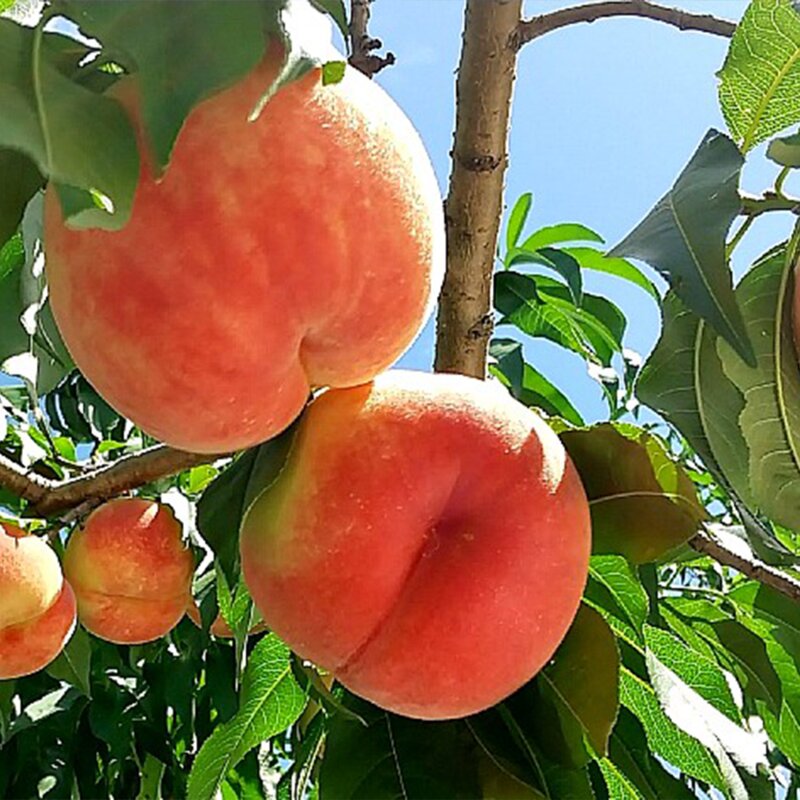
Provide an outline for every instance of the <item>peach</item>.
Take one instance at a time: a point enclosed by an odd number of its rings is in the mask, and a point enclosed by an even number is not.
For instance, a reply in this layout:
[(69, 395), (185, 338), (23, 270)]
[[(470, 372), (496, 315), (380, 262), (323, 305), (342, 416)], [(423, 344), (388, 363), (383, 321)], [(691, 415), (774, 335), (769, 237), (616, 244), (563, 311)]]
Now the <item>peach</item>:
[(121, 498), (109, 502), (95, 510), (87, 519), (83, 528), (74, 532), (69, 539), (64, 559), (64, 571), (77, 596), (79, 619), (85, 628), (100, 638), (118, 644), (135, 644), (151, 641), (168, 633), (181, 619), (191, 596), (191, 582), (194, 564), (191, 552), (182, 541), (181, 526), (168, 506), (140, 498)]
[(76, 604), (71, 588), (64, 580), (58, 558), (46, 542), (34, 536), (26, 536), (14, 525), (3, 522), (0, 526), (0, 679), (9, 679), (31, 674), (45, 667), (60, 653), (72, 634), (76, 620)]
[(537, 415), (511, 398), (499, 385), (464, 377), (396, 371), (381, 375), (368, 385), (321, 393), (302, 418), (286, 464), (276, 481), (257, 498), (242, 521), (241, 552), (244, 577), (266, 624), (302, 656), (328, 670), (353, 692), (391, 711), (423, 719), (445, 719), (471, 714), (493, 705), (529, 680), (550, 658), (575, 616), (587, 576), (590, 547), (589, 507), (580, 480), (557, 436)]
[(272, 45), (264, 61), (240, 82), (198, 105), (187, 119), (164, 177), (157, 180), (145, 162), (128, 224), (119, 232), (65, 228), (54, 191), (48, 192), (45, 226), (48, 283), (53, 311), (69, 351), (84, 374), (108, 402), (156, 438), (186, 450), (214, 453), (244, 448), (276, 435), (300, 413), (312, 387), (363, 384), (395, 361), (414, 339), (432, 308), (444, 271), (444, 228), (440, 193), (429, 159), (413, 126), (383, 90), (350, 67), (341, 84), (322, 86), (319, 69), (279, 91), (253, 124), (246, 119), (277, 73), (282, 53)]

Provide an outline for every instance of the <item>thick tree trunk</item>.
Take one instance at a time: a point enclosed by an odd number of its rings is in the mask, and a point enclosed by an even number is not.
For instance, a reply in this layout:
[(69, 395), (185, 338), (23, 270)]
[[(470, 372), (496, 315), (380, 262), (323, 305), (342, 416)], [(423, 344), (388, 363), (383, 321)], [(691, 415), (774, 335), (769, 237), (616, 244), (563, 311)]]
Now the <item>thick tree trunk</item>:
[(485, 377), (488, 346), (492, 330), (491, 287), (498, 233), (502, 212), (504, 176), (507, 164), (507, 146), (512, 89), (515, 71), (516, 52), (513, 42), (520, 22), (522, 0), (467, 0), (462, 50), (457, 82), (456, 124), (449, 191), (445, 206), (447, 237), (447, 271), (438, 310), (435, 370), (442, 372), (457, 372), (481, 378)]

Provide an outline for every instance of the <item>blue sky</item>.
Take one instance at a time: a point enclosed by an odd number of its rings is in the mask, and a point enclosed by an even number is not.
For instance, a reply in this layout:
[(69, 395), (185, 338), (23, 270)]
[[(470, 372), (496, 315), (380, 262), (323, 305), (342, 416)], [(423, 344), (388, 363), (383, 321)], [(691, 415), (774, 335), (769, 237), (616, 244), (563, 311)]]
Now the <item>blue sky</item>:
[[(523, 47), (515, 89), (506, 198), (507, 207), (525, 190), (534, 193), (534, 207), (528, 224), (536, 226), (571, 221), (587, 224), (613, 245), (635, 225), (669, 187), (710, 126), (725, 130), (717, 99), (715, 73), (724, 61), (728, 40), (706, 34), (681, 31), (650, 20), (617, 18), (561, 29)], [(414, 121), (430, 153), (443, 193), (446, 189), (454, 115), (454, 81), (462, 28), (463, 0), (375, 0), (370, 29), (398, 58), (397, 64), (379, 74), (379, 81)], [(588, 421), (605, 417), (599, 387), (586, 375), (583, 361), (543, 341), (526, 345), (526, 357), (569, 395)], [(588, 273), (586, 281), (589, 290), (606, 294), (622, 307), (629, 319), (628, 346), (646, 355), (657, 340), (660, 321), (656, 305), (642, 291), (615, 280)], [(769, 220), (759, 220), (739, 249), (734, 266), (738, 275), (757, 255), (791, 230), (788, 215), (771, 215)], [(770, 186), (778, 170), (763, 159), (763, 146), (744, 169), (743, 188), (756, 193)], [(680, 8), (738, 20), (746, 7), (744, 0), (682, 0)], [(401, 362), (401, 366), (430, 370), (433, 348), (433, 322)], [(549, 0), (528, 0), (526, 17), (574, 4)]]

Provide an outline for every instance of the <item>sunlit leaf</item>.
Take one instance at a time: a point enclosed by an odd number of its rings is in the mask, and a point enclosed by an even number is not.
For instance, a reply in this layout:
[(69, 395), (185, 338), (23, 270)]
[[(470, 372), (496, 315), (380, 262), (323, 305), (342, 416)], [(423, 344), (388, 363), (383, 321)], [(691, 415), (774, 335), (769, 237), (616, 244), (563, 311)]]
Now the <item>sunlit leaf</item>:
[(745, 153), (764, 139), (800, 120), (800, 17), (792, 0), (751, 0), (732, 37), (725, 63), (720, 71), (719, 99), (727, 125)]
[(608, 255), (638, 258), (652, 265), (669, 281), (672, 289), (689, 308), (712, 325), (715, 330), (728, 341), (748, 363), (754, 363), (753, 353), (732, 288), (732, 280), (725, 252), (727, 231), (740, 210), (741, 204), (737, 189), (743, 158), (733, 142), (721, 133), (711, 129), (669, 191), (627, 237), (610, 251)]

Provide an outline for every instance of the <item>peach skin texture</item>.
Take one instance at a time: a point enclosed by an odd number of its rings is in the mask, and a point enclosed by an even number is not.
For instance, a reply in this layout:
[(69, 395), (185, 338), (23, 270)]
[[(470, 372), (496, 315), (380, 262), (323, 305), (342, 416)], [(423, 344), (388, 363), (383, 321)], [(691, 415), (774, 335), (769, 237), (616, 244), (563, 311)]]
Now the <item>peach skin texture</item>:
[(192, 554), (183, 544), (180, 525), (169, 507), (140, 498), (121, 498), (107, 503), (91, 513), (82, 529), (73, 533), (69, 540), (64, 559), (64, 571), (77, 596), (79, 619), (85, 628), (102, 639), (119, 644), (134, 644), (148, 642), (165, 635), (180, 621), (191, 598), (191, 582), (194, 564)]
[(313, 402), (302, 419), (285, 468), (276, 480), (252, 505), (242, 524), (241, 549), (244, 577), (264, 621), (298, 653), (330, 671), (349, 689), (386, 709), (420, 719), (444, 719), (469, 715), (491, 706), (524, 684), (548, 661), (568, 629), (577, 610), (587, 576), (590, 547), (589, 508), (580, 480), (557, 436), (536, 415), (511, 398), (501, 386), (461, 376), (392, 371), (361, 387), (327, 391)]
[(45, 225), (48, 280), (53, 311), (70, 353), (90, 382), (109, 403), (154, 437), (185, 450), (214, 453), (245, 448), (275, 436), (301, 412), (312, 386), (350, 386), (364, 383), (392, 364), (413, 341), (432, 309), (444, 272), (444, 228), (440, 193), (426, 151), (410, 122), (384, 91), (350, 67), (340, 85), (322, 86), (318, 69), (278, 92), (254, 124), (246, 118), (276, 74), (280, 56), (275, 48), (243, 81), (195, 107), (179, 136), (169, 168), (158, 183), (144, 166), (129, 223), (121, 232), (64, 228), (55, 191), (48, 191)]
[(33, 536), (18, 538), (22, 531), (4, 522), (0, 527), (0, 681), (30, 674), (43, 668), (57, 657), (71, 636), (76, 622), (76, 605), (72, 590), (64, 580), (58, 558), (53, 550), (42, 540)]

